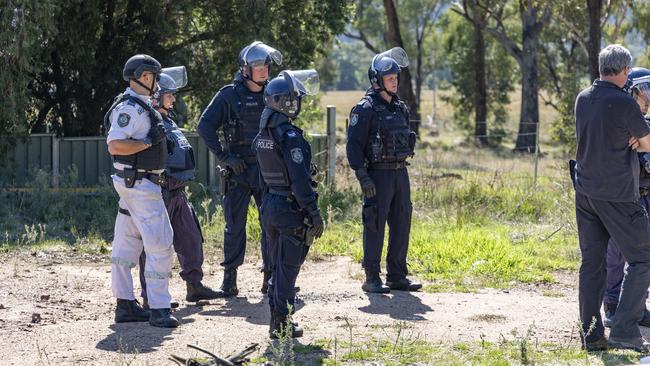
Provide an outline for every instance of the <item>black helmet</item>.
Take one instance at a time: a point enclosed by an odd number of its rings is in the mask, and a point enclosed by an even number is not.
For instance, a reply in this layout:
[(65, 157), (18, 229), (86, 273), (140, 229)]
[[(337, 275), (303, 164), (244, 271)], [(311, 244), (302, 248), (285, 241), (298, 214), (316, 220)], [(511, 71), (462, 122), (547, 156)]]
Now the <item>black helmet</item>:
[(126, 61), (123, 71), (123, 78), (126, 82), (132, 79), (139, 79), (146, 70), (155, 74), (159, 74), (162, 68), (160, 63), (154, 58), (148, 55), (142, 54), (137, 55), (133, 56)]
[(371, 86), (375, 84), (379, 86), (379, 91), (386, 90), (383, 81), (383, 76), (397, 73), (398, 77), (402, 67), (407, 67), (409, 63), (407, 54), (401, 47), (396, 47), (374, 56), (368, 71), (368, 75)]
[(307, 95), (313, 95), (317, 93), (319, 88), (319, 81), (317, 72), (314, 70), (299, 70), (295, 71), (289, 70), (284, 70), (275, 78), (269, 82), (264, 91), (264, 100), (266, 107), (281, 113), (290, 118), (296, 118), (300, 112), (301, 106), (301, 98)]
[(282, 65), (282, 54), (277, 50), (259, 41), (255, 41), (241, 50), (239, 56), (240, 74), (244, 80), (250, 80), (261, 86), (267, 85), (268, 81), (262, 82), (256, 82), (251, 79), (252, 72), (251, 68), (260, 66), (269, 65), (269, 75), (271, 71), (271, 63), (273, 62), (278, 65)]

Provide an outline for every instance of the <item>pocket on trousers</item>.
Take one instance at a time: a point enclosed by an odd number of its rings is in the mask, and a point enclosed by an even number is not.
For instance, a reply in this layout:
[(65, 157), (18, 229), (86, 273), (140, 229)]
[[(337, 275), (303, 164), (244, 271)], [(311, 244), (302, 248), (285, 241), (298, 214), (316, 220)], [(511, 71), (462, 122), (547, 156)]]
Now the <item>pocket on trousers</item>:
[(283, 254), (283, 260), (284, 264), (291, 266), (301, 266), (305, 258), (305, 254), (306, 247), (304, 239), (294, 234), (282, 234), (281, 238)]
[(377, 224), (378, 209), (376, 205), (364, 205), (362, 209), (362, 220), (364, 225), (369, 231), (374, 232), (378, 231)]

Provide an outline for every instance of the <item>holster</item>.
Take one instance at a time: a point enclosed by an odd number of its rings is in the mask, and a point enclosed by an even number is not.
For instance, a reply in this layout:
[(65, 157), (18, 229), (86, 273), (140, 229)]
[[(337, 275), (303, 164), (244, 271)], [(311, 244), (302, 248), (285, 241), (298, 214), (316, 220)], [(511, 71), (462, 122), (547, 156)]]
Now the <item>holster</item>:
[(303, 227), (304, 231), (305, 245), (309, 247), (313, 244), (314, 238), (310, 233), (311, 233), (311, 229), (312, 225), (311, 221), (309, 217), (305, 217), (304, 221), (304, 225)]
[(137, 179), (137, 169), (130, 168), (126, 168), (124, 169), (123, 170), (123, 177), (124, 183), (127, 188), (133, 188)]
[(575, 181), (576, 174), (575, 169), (577, 162), (574, 160), (569, 160), (569, 168), (570, 176), (574, 189), (576, 184)]
[(232, 172), (229, 169), (225, 168), (220, 168), (220, 172), (219, 191), (221, 196), (225, 196), (227, 194), (231, 177)]

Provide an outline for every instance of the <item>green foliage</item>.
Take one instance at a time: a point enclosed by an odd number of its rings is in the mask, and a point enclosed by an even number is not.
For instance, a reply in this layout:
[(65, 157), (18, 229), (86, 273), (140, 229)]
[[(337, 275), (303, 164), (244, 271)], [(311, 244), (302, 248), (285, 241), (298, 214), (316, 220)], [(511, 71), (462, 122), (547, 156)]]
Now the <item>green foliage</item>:
[[(456, 92), (442, 99), (454, 106), (454, 123), (469, 137), (474, 135), (475, 123), (476, 93), (475, 77), (476, 59), (473, 48), (474, 44), (474, 32), (472, 24), (456, 13), (448, 12), (438, 25), (439, 29), (444, 29), (440, 37), (442, 64), (450, 70), (449, 86)], [(484, 37), (486, 46), (486, 79), (487, 83), (488, 131), (490, 145), (499, 145), (505, 136), (505, 125), (507, 121), (507, 113), (505, 107), (510, 101), (508, 93), (513, 92), (517, 77), (517, 66), (515, 62), (497, 42), (490, 37)]]
[(55, 19), (54, 14), (58, 8), (57, 2), (46, 0), (7, 0), (0, 7), (0, 24), (4, 25), (0, 33), (0, 59), (3, 69), (0, 73), (0, 84), (3, 96), (3, 104), (0, 110), (0, 156), (5, 155), (8, 149), (15, 145), (17, 139), (26, 137), (29, 131), (29, 120), (34, 118), (36, 111), (32, 103), (32, 96), (30, 92), (30, 86), (34, 84), (34, 75), (40, 70), (45, 67), (46, 63), (37, 57), (48, 33), (53, 32)]

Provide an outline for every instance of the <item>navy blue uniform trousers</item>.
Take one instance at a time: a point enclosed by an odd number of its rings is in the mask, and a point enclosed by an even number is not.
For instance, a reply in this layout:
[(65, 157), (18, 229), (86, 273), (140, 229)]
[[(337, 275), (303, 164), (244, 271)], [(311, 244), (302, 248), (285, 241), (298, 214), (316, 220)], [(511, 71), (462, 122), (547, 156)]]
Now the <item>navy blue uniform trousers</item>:
[(263, 263), (263, 271), (270, 271), (267, 256), (268, 252), (266, 242), (266, 237), (259, 212), (259, 208), (262, 202), (262, 190), (260, 189), (259, 170), (258, 165), (249, 163), (246, 170), (238, 176), (231, 175), (231, 182), (226, 193), (222, 198), (222, 205), (226, 224), (224, 234), (224, 259), (221, 265), (227, 269), (235, 269), (243, 264), (246, 250), (246, 230), (247, 216), (251, 195), (254, 198), (258, 211), (261, 230), (261, 252)]
[(407, 167), (395, 170), (381, 170), (369, 169), (368, 173), (376, 187), (376, 195), (371, 198), (364, 197), (362, 215), (364, 229), (363, 234), (363, 247), (364, 253), (362, 265), (365, 269), (379, 271), (385, 232), (385, 226), (388, 222), (389, 229), (388, 248), (386, 261), (387, 275), (388, 280), (395, 281), (405, 278), (408, 273), (406, 258), (408, 250), (412, 209), (412, 205), (410, 197), (410, 185)]
[(304, 221), (307, 215), (305, 211), (300, 211), (297, 203), (283, 196), (271, 193), (267, 193), (264, 197), (262, 208), (262, 218), (268, 241), (268, 248), (270, 263), (272, 267), (272, 274), (268, 291), (269, 303), (271, 309), (282, 315), (289, 315), (289, 306), (293, 307), (295, 302), (295, 283), (301, 267), (310, 248), (306, 244), (304, 229)]

